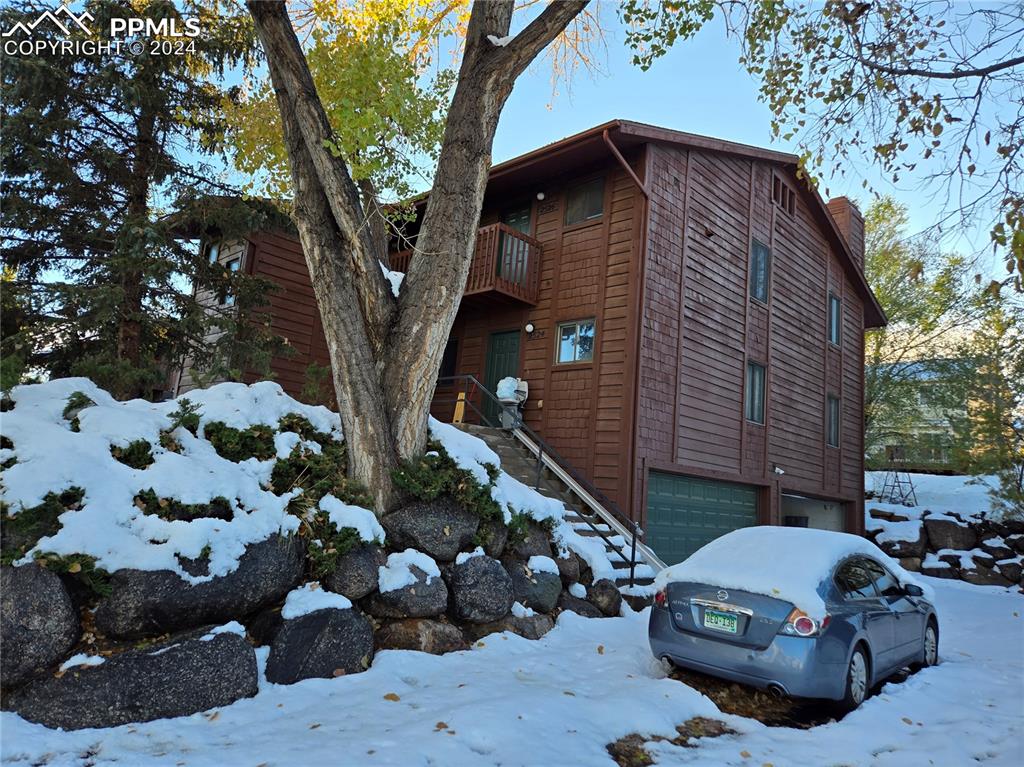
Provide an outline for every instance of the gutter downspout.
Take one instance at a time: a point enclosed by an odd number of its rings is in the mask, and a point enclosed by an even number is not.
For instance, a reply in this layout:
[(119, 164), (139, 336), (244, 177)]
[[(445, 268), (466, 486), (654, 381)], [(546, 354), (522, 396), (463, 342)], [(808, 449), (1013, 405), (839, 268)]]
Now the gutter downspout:
[[(640, 352), (643, 335), (643, 313), (645, 297), (648, 225), (651, 193), (648, 188), (632, 169), (609, 136), (609, 129), (602, 131), (602, 138), (617, 161), (634, 182), (643, 195), (639, 249), (639, 260), (638, 313), (639, 321), (637, 331), (636, 346), (634, 350), (635, 367), (633, 377), (631, 455), (629, 484), (630, 492), (630, 511), (637, 511), (633, 521), (639, 525), (639, 519), (642, 514), (642, 506), (638, 504), (636, 496), (642, 489), (642, 481), (638, 483), (635, 473), (637, 454), (639, 386), (640, 382)], [(650, 154), (647, 143), (644, 155), (645, 177), (649, 177)]]

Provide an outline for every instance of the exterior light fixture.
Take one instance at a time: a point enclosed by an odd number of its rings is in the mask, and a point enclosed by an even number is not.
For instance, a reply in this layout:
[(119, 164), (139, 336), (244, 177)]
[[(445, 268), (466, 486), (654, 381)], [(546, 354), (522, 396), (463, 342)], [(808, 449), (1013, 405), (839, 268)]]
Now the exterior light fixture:
[(536, 200), (542, 201), (544, 200), (546, 196), (544, 192), (538, 192), (536, 196)]
[(525, 331), (527, 334), (531, 334), (535, 331), (535, 327), (533, 323), (532, 322), (525, 324)]

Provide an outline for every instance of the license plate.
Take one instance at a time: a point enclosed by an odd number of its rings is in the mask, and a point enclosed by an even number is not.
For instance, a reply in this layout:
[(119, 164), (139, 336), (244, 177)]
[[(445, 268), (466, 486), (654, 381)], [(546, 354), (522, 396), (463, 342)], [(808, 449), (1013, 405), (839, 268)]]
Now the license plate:
[(727, 613), (705, 608), (703, 622), (705, 627), (716, 630), (735, 634), (737, 631), (737, 615), (732, 613)]

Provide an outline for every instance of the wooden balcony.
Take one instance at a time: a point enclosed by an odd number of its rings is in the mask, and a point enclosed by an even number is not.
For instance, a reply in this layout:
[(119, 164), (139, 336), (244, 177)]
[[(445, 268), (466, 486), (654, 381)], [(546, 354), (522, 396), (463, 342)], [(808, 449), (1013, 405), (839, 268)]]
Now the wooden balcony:
[[(537, 301), (541, 247), (538, 241), (504, 224), (499, 223), (483, 227), (478, 230), (473, 259), (464, 292), (464, 299), (509, 300), (535, 306)], [(391, 268), (396, 271), (407, 272), (413, 253), (411, 249), (390, 254)]]

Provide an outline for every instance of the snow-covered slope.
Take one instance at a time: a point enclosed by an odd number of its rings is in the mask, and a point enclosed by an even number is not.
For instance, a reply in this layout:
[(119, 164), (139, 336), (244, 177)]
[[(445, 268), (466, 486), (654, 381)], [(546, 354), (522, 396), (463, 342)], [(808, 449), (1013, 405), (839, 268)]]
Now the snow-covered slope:
[[(140, 400), (119, 402), (86, 378), (70, 378), (14, 388), (9, 395), (15, 406), (0, 416), (3, 436), (14, 446), (0, 448), (0, 463), (7, 464), (0, 479), (0, 499), (13, 516), (42, 503), (48, 494), (79, 488), (85, 492), (80, 502), (60, 515), (60, 530), (41, 539), (20, 561), (29, 561), (39, 552), (93, 557), (99, 569), (172, 570), (191, 583), (233, 572), (247, 545), (299, 529), (299, 519), (287, 509), (301, 489), (273, 493), (270, 480), (277, 460), (287, 458), (296, 447), (318, 454), (323, 446), (297, 433), (292, 416), (301, 416), (315, 432), (337, 441), (343, 439), (339, 416), (323, 407), (306, 405), (287, 396), (276, 382), (228, 383), (190, 392), (181, 399), (156, 404)], [(588, 562), (596, 578), (611, 576), (614, 572), (603, 548), (576, 533), (564, 520), (565, 508), (500, 471), (490, 491), (507, 515), (522, 513), (552, 526), (556, 543), (564, 550), (574, 550)], [(430, 432), (461, 467), (470, 471), (483, 485), (491, 482), (484, 464), (500, 465), (500, 458), (479, 439), (431, 418)], [(272, 433), (273, 446), (268, 457), (233, 461), (220, 456), (206, 433), (213, 423), (240, 430), (262, 425)], [(385, 537), (371, 512), (326, 495), (319, 504), (336, 526), (353, 527), (363, 539)], [(150, 490), (157, 501), (207, 505), (222, 499), (227, 505), (224, 515), (170, 520), (147, 509), (139, 494)], [(120, 460), (115, 454), (142, 440), (148, 445), (150, 463), (139, 469)], [(206, 554), (209, 558), (208, 573), (194, 576), (183, 568), (180, 558), (194, 559)], [(182, 423), (183, 402), (187, 398), (199, 419), (187, 429)]]
[[(991, 501), (989, 490), (997, 486), (996, 478), (991, 476), (976, 477), (957, 475), (948, 476), (913, 473), (909, 475), (913, 484), (916, 497), (918, 514), (926, 509), (935, 512), (955, 512), (963, 516), (978, 516), (991, 510)], [(865, 473), (865, 493), (878, 498), (881, 493), (887, 472), (870, 471)], [(867, 502), (871, 507), (895, 511), (908, 517), (907, 507), (871, 500)]]

